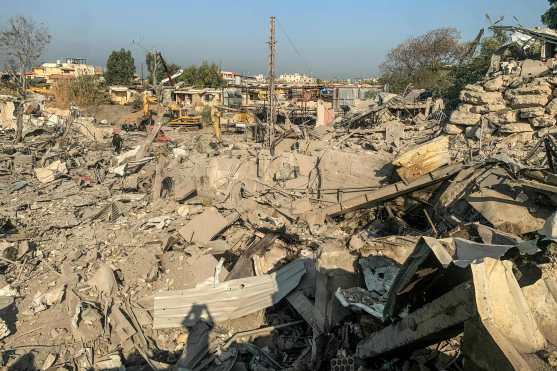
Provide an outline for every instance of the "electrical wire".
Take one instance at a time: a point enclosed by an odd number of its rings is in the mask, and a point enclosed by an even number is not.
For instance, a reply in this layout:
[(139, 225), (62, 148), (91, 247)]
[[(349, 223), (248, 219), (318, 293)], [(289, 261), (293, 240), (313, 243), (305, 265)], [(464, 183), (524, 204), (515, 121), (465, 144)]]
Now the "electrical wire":
[(279, 28), (286, 38), (288, 42), (294, 51), (302, 61), (305, 65), (307, 71), (309, 75), (312, 75), (312, 70), (308, 63), (306, 59), (295, 45), (293, 41), (290, 37), (281, 23), (277, 18), (276, 20), (279, 27)]

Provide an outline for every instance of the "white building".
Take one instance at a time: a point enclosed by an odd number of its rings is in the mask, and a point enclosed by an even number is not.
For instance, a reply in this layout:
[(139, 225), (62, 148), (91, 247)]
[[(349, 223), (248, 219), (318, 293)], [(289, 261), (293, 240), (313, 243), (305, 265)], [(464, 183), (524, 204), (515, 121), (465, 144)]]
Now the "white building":
[(311, 77), (307, 75), (298, 73), (295, 73), (291, 74), (281, 74), (279, 77), (279, 81), (289, 84), (298, 85), (309, 85), (316, 84), (316, 78)]
[(63, 62), (59, 60), (54, 63), (44, 63), (39, 67), (32, 68), (32, 77), (36, 77), (45, 78), (48, 83), (57, 78), (86, 76), (102, 76), (102, 68), (87, 64), (86, 59), (80, 58), (68, 58)]
[(239, 84), (241, 77), (239, 73), (228, 71), (220, 71), (222, 79), (229, 85), (235, 84)]

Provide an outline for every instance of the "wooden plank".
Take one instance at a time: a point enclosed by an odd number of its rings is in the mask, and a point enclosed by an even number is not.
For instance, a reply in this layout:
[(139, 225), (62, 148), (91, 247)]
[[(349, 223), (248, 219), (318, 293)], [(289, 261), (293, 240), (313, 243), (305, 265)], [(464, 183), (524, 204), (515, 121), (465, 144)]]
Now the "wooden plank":
[(320, 271), (316, 271), (316, 275), (315, 296), (314, 317), (316, 321), (316, 328), (322, 329), (325, 333), (328, 329), (328, 325), (329, 323), (327, 315), (328, 311), (327, 310), (329, 302), (331, 296), (328, 290), (328, 276), (324, 273)]
[(466, 189), (478, 178), (491, 170), (483, 168), (478, 169), (474, 167), (470, 167), (464, 169), (458, 174), (456, 176), (447, 187), (440, 196), (439, 201), (439, 205), (444, 208), (447, 208), (453, 205), (454, 202), (464, 195)]
[(320, 312), (315, 310), (314, 304), (300, 291), (296, 290), (288, 295), (286, 298), (287, 300), (309, 325), (313, 328), (315, 332), (320, 333), (324, 333), (324, 328), (323, 328), (325, 321), (323, 318), (316, 318), (322, 315)]
[(149, 133), (144, 142), (141, 146), (137, 152), (135, 156), (135, 160), (138, 161), (144, 158), (149, 148), (159, 132), (162, 127), (162, 123), (157, 123), (152, 129)]
[(246, 277), (250, 277), (254, 275), (253, 266), (251, 258), (254, 254), (258, 254), (262, 255), (274, 242), (278, 238), (278, 234), (270, 233), (265, 235), (262, 239), (252, 244), (239, 258), (226, 279), (229, 280), (237, 279)]
[(399, 182), (384, 187), (378, 190), (360, 195), (342, 202), (341, 204), (331, 206), (325, 209), (327, 217), (332, 217), (344, 214), (348, 212), (363, 208), (373, 207), (383, 202), (414, 191), (424, 188), (442, 181), (454, 175), (462, 169), (463, 165), (459, 163), (436, 170), (429, 174), (425, 175), (410, 183)]
[(476, 314), (474, 306), (474, 287), (469, 281), (456, 287), (447, 293), (413, 312), (403, 319), (379, 331), (375, 332), (358, 344), (356, 354), (358, 358), (371, 358), (409, 348), (422, 348), (451, 337), (461, 332), (464, 322)]
[(155, 172), (155, 176), (153, 181), (152, 190), (152, 199), (155, 201), (160, 199), (162, 190), (162, 182), (164, 178), (165, 174), (165, 170), (167, 163), (167, 159), (164, 157), (160, 157), (157, 162)]
[(154, 298), (154, 318), (153, 329), (179, 327), (190, 325), (188, 320), (193, 309), (202, 306), (205, 310), (205, 316), (214, 321), (223, 321), (238, 318), (276, 304), (297, 286), (305, 272), (305, 263), (301, 260), (296, 260), (283, 267), (274, 273), (255, 277), (251, 277), (222, 282), (216, 287), (197, 287), (192, 289), (162, 292), (157, 293)]
[(517, 184), (522, 186), (534, 189), (553, 193), (557, 193), (557, 187), (552, 185), (547, 184), (534, 181), (524, 180), (520, 180), (516, 182)]

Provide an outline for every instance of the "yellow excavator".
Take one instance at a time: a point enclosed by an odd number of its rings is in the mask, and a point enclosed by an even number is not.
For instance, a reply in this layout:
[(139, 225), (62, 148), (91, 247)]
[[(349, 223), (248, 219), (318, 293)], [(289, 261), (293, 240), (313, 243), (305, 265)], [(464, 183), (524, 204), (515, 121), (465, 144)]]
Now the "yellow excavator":
[(28, 92), (41, 94), (44, 95), (53, 95), (53, 93), (51, 91), (49, 86), (43, 85), (45, 86), (32, 86), (27, 89)]

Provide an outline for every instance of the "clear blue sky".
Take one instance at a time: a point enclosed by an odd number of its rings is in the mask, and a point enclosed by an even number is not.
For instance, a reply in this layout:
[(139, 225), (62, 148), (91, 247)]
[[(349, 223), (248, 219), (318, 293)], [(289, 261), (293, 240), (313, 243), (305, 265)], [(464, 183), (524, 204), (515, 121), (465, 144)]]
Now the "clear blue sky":
[[(90, 62), (104, 66), (111, 50), (123, 47), (132, 50), (138, 67), (144, 60), (144, 51), (132, 44), (132, 40), (138, 40), (147, 48), (158, 47), (169, 62), (181, 65), (197, 64), (204, 60), (214, 61), (224, 69), (254, 74), (266, 72), (266, 42), (268, 35), (268, 16), (277, 16), (277, 55), (278, 72), (309, 72), (319, 77), (362, 77), (375, 74), (386, 53), (406, 38), (418, 35), (435, 28), (451, 26), (460, 30), (464, 40), (472, 39), (479, 29), (488, 25), (484, 15), (488, 13), (494, 19), (505, 15), (505, 24), (516, 24), (515, 15), (524, 26), (540, 25), (540, 16), (548, 6), (547, 0), (300, 0), (235, 0), (193, 0), (1, 0), (0, 24), (13, 15), (25, 15), (47, 24), (53, 37), (43, 60), (54, 60), (69, 56), (88, 58)], [(286, 36), (287, 34), (300, 54), (296, 53)]]

